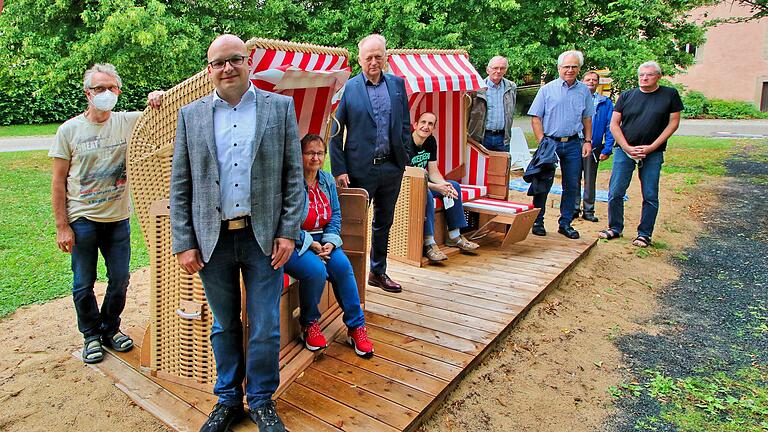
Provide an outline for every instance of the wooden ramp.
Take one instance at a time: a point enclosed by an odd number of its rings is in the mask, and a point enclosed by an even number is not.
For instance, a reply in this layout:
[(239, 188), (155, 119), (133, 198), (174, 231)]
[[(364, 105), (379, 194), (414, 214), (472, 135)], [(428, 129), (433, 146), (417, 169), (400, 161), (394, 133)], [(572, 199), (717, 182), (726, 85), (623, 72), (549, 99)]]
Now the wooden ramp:
[[(421, 268), (390, 262), (387, 274), (403, 285), (403, 293), (392, 294), (376, 288), (368, 287), (365, 309), (369, 334), (374, 343), (375, 355), (372, 359), (360, 359), (346, 343), (343, 335), (332, 342), (326, 352), (280, 394), (277, 403), (279, 412), (289, 431), (413, 431), (428, 418), (465, 374), (486, 355), (526, 311), (572, 266), (596, 243), (594, 239), (568, 240), (555, 234), (542, 238), (533, 236), (506, 249), (499, 249), (500, 238), (486, 239), (476, 255), (455, 255), (444, 265), (432, 265)], [(139, 370), (139, 348), (127, 354), (110, 355), (96, 367), (116, 381), (116, 385), (137, 403), (177, 431), (197, 431), (214, 405), (215, 397), (204, 392), (142, 374)], [(257, 431), (256, 425), (244, 420), (234, 431)], [(141, 341), (140, 334), (132, 334), (134, 340)]]

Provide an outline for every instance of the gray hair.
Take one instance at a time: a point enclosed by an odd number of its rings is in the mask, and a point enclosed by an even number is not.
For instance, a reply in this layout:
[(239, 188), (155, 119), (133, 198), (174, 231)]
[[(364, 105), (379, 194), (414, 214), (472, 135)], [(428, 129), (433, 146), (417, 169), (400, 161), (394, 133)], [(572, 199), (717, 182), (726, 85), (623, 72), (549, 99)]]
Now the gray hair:
[(579, 63), (579, 67), (583, 66), (584, 61), (584, 57), (582, 52), (577, 50), (570, 50), (564, 52), (560, 54), (557, 61), (557, 66), (561, 66), (567, 57), (576, 57)]
[(498, 55), (491, 58), (488, 63), (487, 68), (490, 68), (492, 63), (497, 60), (503, 60), (507, 68), (508, 66), (509, 68), (509, 62), (507, 58), (503, 56)]
[(89, 69), (84, 73), (83, 82), (83, 89), (88, 90), (91, 86), (91, 81), (94, 74), (98, 72), (107, 74), (115, 78), (118, 84), (118, 87), (122, 87), (122, 81), (115, 68), (112, 64), (106, 63), (96, 63)]
[(639, 75), (641, 69), (650, 67), (654, 68), (657, 75), (661, 76), (662, 73), (660, 65), (657, 62), (653, 61), (648, 61), (643, 63), (638, 67), (637, 71)]
[(377, 42), (381, 44), (385, 50), (386, 52), (386, 39), (380, 34), (370, 34), (359, 41), (358, 46), (358, 50), (361, 50), (364, 44), (372, 40)]

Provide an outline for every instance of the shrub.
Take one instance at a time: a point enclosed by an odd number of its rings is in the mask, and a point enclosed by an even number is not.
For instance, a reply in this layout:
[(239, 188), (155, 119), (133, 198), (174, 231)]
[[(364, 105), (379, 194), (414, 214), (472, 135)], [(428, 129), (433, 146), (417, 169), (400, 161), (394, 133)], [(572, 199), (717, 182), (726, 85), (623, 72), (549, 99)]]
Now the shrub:
[(690, 91), (683, 95), (682, 100), (684, 105), (684, 109), (681, 115), (685, 118), (700, 118), (704, 116), (709, 106), (709, 101), (703, 93), (696, 91)]
[(768, 113), (761, 113), (752, 103), (743, 101), (731, 101), (718, 99), (714, 99), (709, 102), (709, 106), (707, 110), (708, 117), (714, 118), (733, 119), (768, 118)]

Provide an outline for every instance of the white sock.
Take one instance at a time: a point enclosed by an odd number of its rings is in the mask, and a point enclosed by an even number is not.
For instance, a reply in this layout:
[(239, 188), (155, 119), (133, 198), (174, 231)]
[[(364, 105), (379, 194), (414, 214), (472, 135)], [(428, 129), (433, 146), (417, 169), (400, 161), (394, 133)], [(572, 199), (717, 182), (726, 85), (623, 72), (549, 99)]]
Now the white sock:
[(449, 231), (449, 237), (454, 240), (459, 238), (461, 234), (460, 233), (460, 229), (454, 229)]
[(436, 244), (436, 242), (434, 238), (434, 236), (424, 236), (424, 246), (430, 246)]

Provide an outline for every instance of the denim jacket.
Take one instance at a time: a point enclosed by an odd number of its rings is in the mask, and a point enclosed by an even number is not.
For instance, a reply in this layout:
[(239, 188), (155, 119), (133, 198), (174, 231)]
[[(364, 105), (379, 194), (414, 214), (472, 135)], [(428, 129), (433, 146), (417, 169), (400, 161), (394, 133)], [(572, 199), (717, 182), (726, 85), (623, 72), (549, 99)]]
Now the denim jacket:
[[(320, 189), (326, 196), (329, 200), (332, 212), (331, 218), (323, 229), (323, 234), (321, 239), (321, 243), (332, 243), (336, 249), (342, 245), (342, 240), (340, 235), (341, 229), (341, 213), (337, 190), (333, 177), (328, 173), (321, 170), (318, 173), (318, 184)], [(313, 241), (312, 235), (307, 231), (301, 230), (300, 235), (300, 242), (301, 246), (298, 252), (298, 256), (304, 254), (310, 247)], [(306, 220), (309, 210), (309, 196), (307, 191), (308, 187), (305, 180), (304, 185), (304, 192), (305, 201), (303, 211), (302, 223)]]

